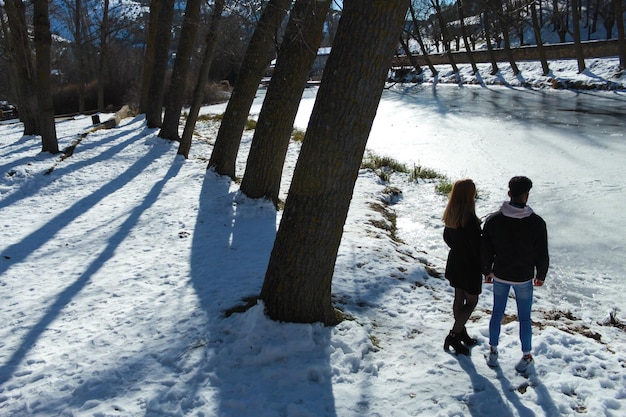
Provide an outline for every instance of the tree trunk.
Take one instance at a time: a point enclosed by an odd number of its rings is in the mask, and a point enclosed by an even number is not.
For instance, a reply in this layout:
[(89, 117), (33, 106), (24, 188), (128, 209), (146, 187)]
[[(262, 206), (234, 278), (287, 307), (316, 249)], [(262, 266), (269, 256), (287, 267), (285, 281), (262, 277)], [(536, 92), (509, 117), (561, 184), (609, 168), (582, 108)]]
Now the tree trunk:
[(440, 5), (439, 0), (431, 0), (431, 5), (435, 8), (436, 14), (440, 27), (443, 40), (444, 49), (448, 57), (449, 62), (452, 67), (454, 73), (458, 75), (459, 71), (455, 60), (450, 47), (450, 40), (447, 28), (443, 16)]
[(186, 6), (183, 24), (181, 31), (177, 53), (172, 73), (163, 122), (161, 129), (158, 136), (162, 138), (179, 141), (179, 125), (181, 113), (185, 97), (186, 85), (186, 80), (188, 75), (191, 57), (194, 49), (199, 21), (200, 7), (203, 0), (188, 0)]
[(146, 114), (146, 120), (148, 128), (153, 128), (160, 127), (162, 123), (162, 118), (163, 98), (165, 89), (164, 85), (168, 66), (169, 56), (169, 50), (171, 42), (171, 32), (174, 8), (174, 0), (160, 0), (160, 9), (158, 13), (158, 22), (153, 67), (152, 67)]
[(251, 198), (268, 198), (278, 206), (281, 176), (294, 122), (305, 85), (322, 39), (322, 29), (331, 0), (297, 0), (292, 11), (283, 41), (279, 50), (276, 64), (257, 123), (241, 186), (241, 191)]
[(15, 78), (18, 84), (17, 89), (18, 93), (17, 102), (19, 110), (19, 116), (24, 126), (24, 135), (35, 135), (39, 133), (38, 107), (36, 90), (35, 86), (36, 80), (36, 74), (33, 57), (29, 41), (26, 22), (25, 7), (23, 1), (19, 0), (7, 0), (5, 3), (9, 27), (9, 37), (10, 50), (14, 65), (15, 71)]
[(578, 0), (572, 0), (572, 5), (573, 35), (575, 51), (577, 59), (578, 67), (578, 73), (582, 73), (585, 69), (586, 65), (585, 66), (584, 55), (583, 50), (581, 42), (580, 27), (580, 18)]
[(291, 0), (270, 0), (266, 6), (258, 23), (247, 49), (241, 68), (239, 76), (224, 114), (208, 166), (208, 168), (214, 168), (217, 173), (235, 179), (235, 163), (243, 132), (255, 95), (264, 72), (273, 58), (278, 40), (277, 35), (283, 20), (291, 4)]
[(507, 56), (512, 69), (514, 75), (517, 76), (520, 72), (512, 53), (510, 43), (510, 37), (509, 32), (511, 27), (509, 18), (507, 10), (505, 10), (502, 0), (498, 0), (499, 4), (498, 10), (498, 17), (499, 27), (503, 36), (504, 45), (504, 49)]
[(492, 69), (490, 75), (496, 75), (499, 70), (491, 42), (491, 35), (490, 31), (491, 27), (491, 18), (490, 20), (491, 13), (489, 5), (489, 0), (484, 0), (484, 8), (483, 12), (484, 20), (484, 27), (486, 44), (489, 54), (491, 62)]
[(624, 19), (619, 17), (623, 16), (623, 6), (621, 0), (614, 0), (616, 12), (616, 16), (619, 18), (616, 20), (618, 39), (618, 50), (621, 70), (626, 68), (626, 45), (624, 23)]
[(530, 7), (532, 21), (535, 38), (542, 66), (543, 74), (546, 77), (549, 73), (549, 67), (543, 43), (541, 36), (541, 29), (538, 20), (536, 7), (535, 2), (531, 2)]
[(422, 74), (423, 70), (414, 56), (410, 50), (409, 46), (402, 36), (403, 35), (401, 35), (399, 40), (402, 48), (404, 50), (405, 54), (408, 58), (411, 65), (415, 70), (418, 75)]
[(55, 125), (53, 100), (52, 99), (50, 80), (51, 68), (51, 46), (52, 42), (51, 37), (48, 4), (48, 0), (38, 0), (34, 2), (34, 37), (36, 53), (37, 90), (37, 94), (39, 109), (39, 125), (40, 129), (39, 133), (42, 138), (42, 152), (58, 153), (59, 151)]
[(225, 0), (216, 0), (214, 6), (210, 27), (205, 38), (205, 45), (203, 57), (196, 84), (194, 90), (192, 102), (177, 153), (187, 158), (191, 147), (193, 133), (197, 120), (204, 95), (204, 91), (212, 61), (217, 41), (218, 32), (222, 14), (225, 7)]
[(83, 49), (83, 42), (81, 18), (83, 12), (81, 4), (81, 0), (75, 0), (74, 22), (75, 26), (75, 42), (74, 46), (78, 63), (79, 76), (78, 85), (79, 113), (83, 114), (85, 110), (85, 61)]
[(152, 0), (150, 4), (150, 8), (148, 29), (146, 37), (146, 46), (143, 67), (142, 82), (140, 98), (140, 111), (147, 114), (148, 107), (150, 88), (155, 57), (156, 45), (157, 40), (156, 40), (158, 25), (158, 21), (160, 8), (160, 4), (158, 0)]
[(105, 67), (107, 58), (108, 48), (107, 36), (109, 29), (109, 0), (104, 0), (102, 23), (100, 29), (100, 51), (98, 65), (98, 111), (104, 111), (105, 107), (104, 99)]
[(338, 319), (331, 300), (332, 277), (343, 229), (366, 144), (377, 109), (387, 73), (410, 0), (343, 0), (343, 14), (317, 97), (297, 164), (282, 218), (270, 259), (261, 294), (268, 316), (275, 320), (293, 322), (336, 324)]
[(457, 0), (457, 5), (458, 13), (462, 35), (467, 56), (472, 66), (473, 74), (477, 74), (479, 71), (474, 56), (473, 56), (468, 38), (466, 27), (464, 21), (463, 0)]
[(421, 35), (419, 26), (417, 24), (417, 20), (415, 11), (412, 3), (409, 4), (409, 9), (412, 19), (414, 30), (415, 38), (419, 45), (425, 60), (428, 66), (431, 71), (433, 77), (436, 77), (438, 73), (429, 56), (428, 50), (425, 46), (423, 39)]

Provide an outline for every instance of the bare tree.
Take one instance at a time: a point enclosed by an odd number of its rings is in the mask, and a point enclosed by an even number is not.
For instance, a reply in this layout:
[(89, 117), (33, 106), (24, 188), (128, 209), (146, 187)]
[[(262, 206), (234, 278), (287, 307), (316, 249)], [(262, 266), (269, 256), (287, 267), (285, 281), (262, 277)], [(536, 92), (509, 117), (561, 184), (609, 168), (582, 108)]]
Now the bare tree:
[(98, 109), (103, 112), (105, 105), (104, 100), (105, 69), (108, 53), (108, 42), (109, 20), (109, 0), (103, 0), (103, 14), (100, 26), (100, 46), (98, 66)]
[(162, 123), (162, 117), (163, 99), (165, 88), (164, 84), (168, 65), (169, 51), (174, 8), (174, 0), (151, 0), (158, 4), (158, 17), (156, 20), (157, 27), (155, 35), (154, 53), (152, 67), (150, 74), (149, 88), (147, 93), (146, 114), (146, 120), (148, 128), (153, 128), (160, 127)]
[(409, 5), (409, 10), (410, 14), (413, 24), (413, 34), (415, 38), (419, 45), (425, 60), (434, 78), (438, 73), (429, 56), (429, 52), (424, 43), (418, 23), (417, 15), (412, 1)]
[(586, 65), (585, 64), (583, 50), (581, 42), (580, 25), (580, 20), (579, 7), (578, 0), (572, 0), (572, 5), (573, 35), (575, 51), (576, 56), (578, 65), (578, 72), (581, 73), (585, 70)]
[(429, 0), (436, 13), (436, 17), (439, 24), (443, 40), (444, 47), (450, 64), (452, 67), (454, 73), (458, 75), (459, 70), (451, 50), (450, 44), (451, 42), (450, 36), (443, 16), (442, 9), (441, 5), (439, 0)]
[(225, 0), (215, 0), (210, 26), (205, 38), (204, 53), (196, 84), (194, 90), (192, 102), (178, 150), (178, 154), (188, 158), (189, 152), (191, 147), (193, 131), (195, 127), (202, 102), (205, 87), (213, 57), (217, 41), (219, 26), (225, 6)]
[(200, 7), (203, 0), (188, 0), (186, 4), (185, 14), (174, 65), (172, 72), (171, 80), (165, 108), (165, 113), (162, 126), (159, 133), (159, 137), (172, 140), (179, 140), (179, 135), (178, 131), (181, 112), (185, 98), (186, 82), (189, 73), (190, 61), (194, 48), (199, 23)]
[(23, 1), (19, 0), (6, 0), (5, 5), (9, 28), (9, 43), (11, 55), (14, 64), (15, 76), (17, 84), (19, 114), (24, 126), (24, 135), (34, 135), (39, 133), (38, 107), (36, 90), (35, 86), (36, 82), (36, 75), (34, 59), (28, 36), (25, 7)]
[(140, 99), (140, 108), (142, 112), (146, 113), (149, 106), (149, 96), (156, 50), (157, 36), (157, 30), (159, 26), (159, 20), (160, 2), (156, 0), (152, 0), (150, 4), (149, 23), (145, 42), (146, 44), (145, 49), (141, 90)]
[(531, 15), (535, 39), (539, 54), (541, 63), (542, 65), (543, 75), (546, 76), (549, 74), (549, 67), (541, 35), (541, 28), (537, 16), (536, 1), (532, 0), (530, 4), (529, 4)]
[(331, 0), (297, 0), (291, 13), (285, 35), (278, 52), (278, 57), (257, 123), (241, 186), (241, 190), (248, 196), (254, 198), (268, 198), (278, 205), (281, 176), (293, 125), (304, 88), (322, 38), (322, 30)]
[[(625, 70), (626, 66), (626, 45), (624, 23), (624, 19), (619, 18), (621, 19), (617, 19), (616, 26), (617, 24), (618, 44), (618, 50), (620, 62), (620, 68)], [(614, 0), (616, 13), (617, 16), (623, 16), (624, 12), (622, 2), (621, 0)]]
[(457, 5), (458, 15), (460, 23), (461, 31), (464, 43), (466, 54), (467, 55), (473, 70), (473, 74), (478, 74), (479, 71), (477, 66), (476, 61), (473, 55), (468, 38), (467, 30), (465, 25), (464, 4), (463, 0), (457, 0)]
[(410, 0), (343, 0), (344, 9), (331, 54), (329, 58), (296, 167), (280, 225), (271, 255), (261, 294), (268, 316), (275, 320), (294, 322), (321, 322), (327, 325), (337, 324), (338, 318), (331, 302), (331, 289), (332, 277), (343, 229), (366, 144), (381, 95), (388, 69), (395, 50)]
[(491, 63), (491, 70), (490, 74), (493, 75), (497, 74), (499, 70), (493, 49), (493, 46), (491, 42), (491, 34), (492, 24), (491, 19), (492, 15), (491, 0), (483, 0), (483, 22), (485, 37), (486, 44), (490, 59)]
[(502, 34), (505, 52), (509, 60), (513, 74), (517, 76), (520, 72), (520, 71), (516, 63), (511, 50), (510, 33), (509, 33), (512, 25), (512, 21), (510, 17), (510, 13), (508, 9), (508, 5), (505, 5), (502, 0), (495, 0), (497, 1), (496, 5), (497, 9), (496, 8), (498, 19), (498, 27), (501, 34)]
[(250, 109), (263, 74), (273, 58), (278, 42), (278, 31), (291, 5), (291, 0), (269, 0), (260, 18), (249, 45), (236, 83), (224, 114), (208, 166), (208, 168), (214, 168), (218, 174), (228, 176), (235, 180), (235, 163), (241, 140)]
[(37, 94), (39, 110), (39, 133), (42, 138), (42, 152), (58, 153), (59, 151), (55, 125), (54, 112), (54, 107), (52, 98), (50, 82), (51, 66), (51, 46), (52, 42), (50, 28), (48, 4), (48, 0), (38, 0), (34, 2), (34, 39), (36, 54)]

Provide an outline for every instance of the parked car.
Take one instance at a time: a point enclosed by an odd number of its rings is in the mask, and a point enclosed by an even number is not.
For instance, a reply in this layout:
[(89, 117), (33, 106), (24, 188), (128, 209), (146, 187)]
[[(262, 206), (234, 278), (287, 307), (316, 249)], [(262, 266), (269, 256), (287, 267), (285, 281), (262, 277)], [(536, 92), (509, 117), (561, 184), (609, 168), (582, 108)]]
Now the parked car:
[(4, 100), (0, 100), (0, 120), (4, 120), (16, 118), (18, 114), (16, 106), (15, 106)]

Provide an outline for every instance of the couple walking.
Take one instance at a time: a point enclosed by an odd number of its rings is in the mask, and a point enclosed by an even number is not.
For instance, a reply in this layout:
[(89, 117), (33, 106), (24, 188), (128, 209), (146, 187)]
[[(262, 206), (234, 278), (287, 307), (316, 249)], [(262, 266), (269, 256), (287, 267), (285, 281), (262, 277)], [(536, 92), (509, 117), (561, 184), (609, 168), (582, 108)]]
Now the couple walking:
[(486, 283), (493, 283), (493, 309), (489, 326), (489, 340), (490, 348), (486, 363), (493, 368), (498, 366), (498, 345), (501, 325), (511, 287), (515, 293), (522, 357), (516, 367), (517, 372), (525, 372), (533, 362), (531, 353), (532, 345), (531, 310), (533, 298), (533, 286), (543, 285), (548, 269), (549, 262), (546, 223), (527, 204), (532, 182), (528, 177), (516, 176), (509, 181), (509, 201), (503, 203), (500, 209), (489, 216), (481, 231), (481, 222), (475, 213), (476, 186), (471, 179), (458, 180), (454, 185), (442, 218), (445, 225), (444, 240), (450, 248), (447, 261), (445, 275), (454, 289), (453, 315), (455, 324), (445, 340), (444, 349), (448, 350), (451, 345), (457, 354), (468, 354), (470, 347), (479, 342), (468, 335), (465, 325), (477, 304), (482, 285), (482, 274)]

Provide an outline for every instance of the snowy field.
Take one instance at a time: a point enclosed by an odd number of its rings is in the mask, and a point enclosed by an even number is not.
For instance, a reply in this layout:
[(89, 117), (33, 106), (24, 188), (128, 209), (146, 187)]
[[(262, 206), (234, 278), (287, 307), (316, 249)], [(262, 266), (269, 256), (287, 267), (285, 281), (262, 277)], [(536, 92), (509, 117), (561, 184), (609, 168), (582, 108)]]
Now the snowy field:
[[(552, 264), (545, 286), (537, 290), (533, 315), (535, 368), (531, 375), (518, 375), (513, 368), (520, 356), (516, 321), (502, 326), (500, 369), (490, 369), (485, 362), (492, 289), (486, 285), (468, 329), (480, 342), (466, 358), (443, 352), (443, 341), (451, 326), (452, 290), (441, 276), (446, 254), (440, 219), (446, 201), (429, 182), (412, 183), (403, 175), (393, 175), (389, 184), (402, 190), (402, 198), (392, 198), (384, 193), (386, 187), (372, 171), (360, 171), (335, 271), (333, 293), (336, 306), (355, 318), (334, 327), (275, 323), (264, 317), (262, 304), (241, 313), (226, 314), (259, 293), (280, 215), (269, 202), (248, 200), (234, 183), (205, 170), (218, 126), (207, 122), (198, 126), (189, 161), (176, 156), (176, 145), (157, 137), (158, 130), (147, 129), (142, 116), (124, 120), (117, 129), (95, 131), (85, 136), (68, 159), (41, 153), (38, 137), (23, 137), (21, 124), (0, 124), (0, 416), (198, 416), (209, 417), (570, 416), (626, 416), (626, 334), (623, 325), (607, 323), (611, 312), (616, 322), (624, 323), (624, 223), (620, 216), (624, 201), (624, 130), (607, 138), (601, 125), (594, 137), (582, 133), (573, 147), (569, 136), (514, 118), (499, 117), (466, 119), (419, 106), (398, 84), (385, 93), (367, 147), (376, 153), (437, 169), (452, 178), (472, 176), (480, 188), (479, 215), (486, 215), (506, 198), (506, 183), (510, 175), (525, 174), (535, 181), (530, 204), (548, 223)], [(603, 60), (585, 74), (576, 74), (574, 61), (554, 63), (563, 79), (610, 80), (626, 87), (625, 77), (615, 78), (615, 60)], [(60, 148), (68, 147), (92, 126), (90, 116), (57, 122)], [(528, 89), (517, 85), (521, 78), (507, 75), (504, 66), (499, 77), (465, 89)], [(377, 225), (387, 220), (372, 205), (384, 206), (398, 215), (399, 244)], [(316, 90), (307, 88), (296, 124), (305, 129)], [(283, 195), (297, 158), (299, 145), (293, 142), (287, 156)], [(244, 133), (237, 171), (241, 176), (253, 132)], [(527, 84), (541, 81), (536, 66), (521, 67)], [(205, 107), (202, 113), (221, 113), (225, 105)], [(509, 141), (493, 147), (490, 137), (509, 137)], [(251, 114), (258, 114), (263, 94), (261, 90)], [(623, 101), (624, 91), (604, 92)], [(571, 290), (586, 286), (587, 294)], [(568, 97), (574, 92), (553, 91)], [(506, 312), (514, 315), (514, 302)]]

